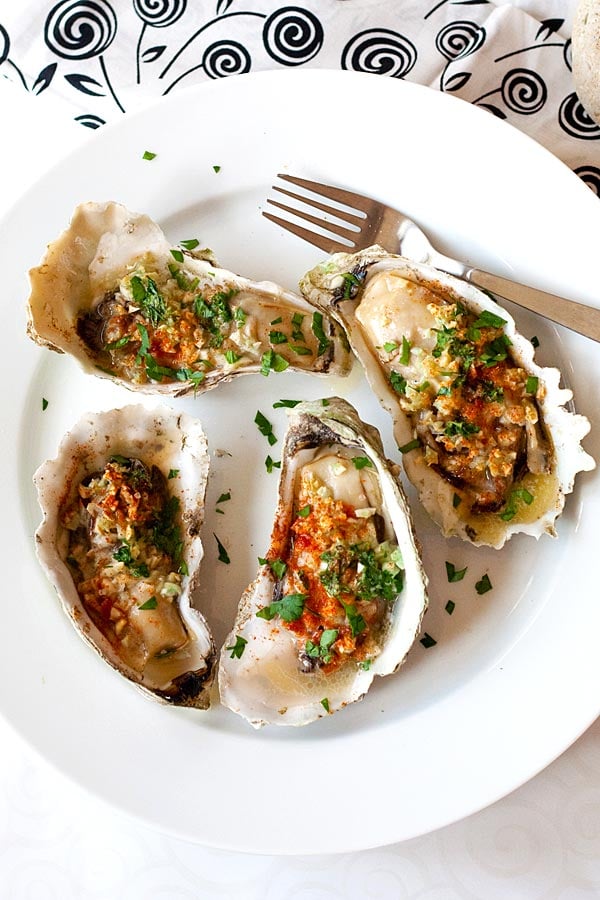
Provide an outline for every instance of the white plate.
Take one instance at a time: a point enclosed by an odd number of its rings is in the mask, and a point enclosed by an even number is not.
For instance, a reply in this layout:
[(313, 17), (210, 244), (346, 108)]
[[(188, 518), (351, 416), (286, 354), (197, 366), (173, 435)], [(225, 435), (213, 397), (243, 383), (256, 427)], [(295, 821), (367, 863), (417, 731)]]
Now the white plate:
[[(181, 93), (102, 132), (33, 187), (2, 223), (3, 322), (2, 553), (4, 580), (0, 666), (3, 714), (44, 756), (70, 777), (116, 807), (183, 838), (225, 848), (271, 853), (342, 852), (398, 841), (430, 831), (491, 803), (531, 777), (573, 742), (598, 714), (600, 608), (595, 573), (600, 496), (595, 473), (582, 476), (559, 524), (559, 540), (516, 538), (502, 552), (476, 550), (457, 541), (444, 542), (417, 508), (415, 512), (431, 582), (431, 605), (423, 627), (438, 643), (427, 650), (418, 641), (399, 675), (378, 682), (364, 701), (302, 730), (270, 729), (257, 732), (219, 705), (206, 713), (164, 708), (145, 699), (111, 671), (77, 637), (36, 564), (32, 537), (39, 515), (31, 485), (32, 471), (55, 450), (61, 434), (87, 409), (126, 404), (132, 395), (80, 372), (70, 360), (35, 347), (24, 335), (25, 273), (68, 222), (73, 207), (82, 200), (114, 199), (157, 218), (174, 241), (196, 236), (213, 247), (223, 264), (253, 277), (271, 277), (293, 288), (299, 275), (321, 257), (320, 253), (260, 217), (274, 175), (282, 170), (348, 186), (399, 205), (425, 225), (442, 248), (489, 268), (592, 303), (597, 295), (597, 236), (600, 231), (600, 205), (589, 189), (541, 147), (488, 114), (429, 89), (380, 77), (323, 70), (235, 77)], [(264, 470), (266, 453), (277, 456), (252, 424), (257, 408), (270, 418), (281, 438), (286, 415), (271, 406), (276, 399), (345, 394), (381, 432), (392, 455), (390, 423), (356, 371), (346, 382), (286, 374), (245, 377), (197, 399), (172, 402), (202, 417), (212, 449), (227, 449), (232, 455), (214, 457), (206, 523), (203, 604), (218, 641), (223, 638), (242, 592), (267, 544), (278, 479)], [(576, 396), (578, 409), (594, 419), (600, 360), (598, 346), (518, 311), (523, 333), (540, 337), (542, 361), (559, 363)], [(447, 583), (444, 560), (469, 569), (462, 583)], [(218, 563), (214, 531), (228, 548), (233, 564)], [(494, 590), (479, 597), (473, 585), (487, 571)], [(215, 500), (227, 488), (233, 494), (223, 516), (215, 513)], [(600, 458), (598, 432), (591, 434), (586, 448)], [(443, 609), (450, 598), (457, 604), (452, 617)], [(158, 154), (152, 162), (141, 159), (145, 149)]]

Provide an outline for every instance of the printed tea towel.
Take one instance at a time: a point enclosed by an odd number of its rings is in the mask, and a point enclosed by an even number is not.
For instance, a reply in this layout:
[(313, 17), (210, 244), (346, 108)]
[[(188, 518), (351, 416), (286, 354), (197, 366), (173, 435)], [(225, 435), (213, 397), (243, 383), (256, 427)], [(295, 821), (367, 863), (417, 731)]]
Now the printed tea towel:
[(161, 96), (201, 82), (259, 70), (306, 66), (360, 71), (420, 83), (472, 102), (530, 135), (569, 165), (600, 196), (600, 127), (587, 114), (574, 89), (571, 72), (571, 27), (576, 0), (416, 0), (308, 0), (287, 4), (272, 0), (43, 0), (0, 1), (0, 105), (4, 78), (17, 83), (24, 90), (43, 98), (54, 93), (66, 101), (80, 126), (95, 129)]

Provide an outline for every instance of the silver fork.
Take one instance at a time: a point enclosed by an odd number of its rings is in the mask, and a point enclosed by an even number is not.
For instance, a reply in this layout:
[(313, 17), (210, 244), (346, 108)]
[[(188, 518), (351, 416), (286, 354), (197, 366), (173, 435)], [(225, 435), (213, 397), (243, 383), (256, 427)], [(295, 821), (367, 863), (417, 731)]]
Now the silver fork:
[[(285, 188), (274, 185), (273, 190), (325, 215), (315, 215), (301, 209), (268, 198), (271, 205), (329, 232), (328, 237), (265, 211), (262, 216), (318, 247), (326, 253), (343, 252), (355, 252), (376, 243), (391, 252), (398, 253), (418, 262), (430, 264), (446, 272), (459, 277), (596, 341), (600, 341), (600, 309), (563, 298), (555, 295), (467, 265), (437, 252), (423, 231), (414, 221), (399, 211), (364, 195), (291, 175), (279, 174), (279, 178), (323, 198), (348, 207), (351, 212), (330, 206), (320, 200), (295, 193)], [(343, 239), (337, 241), (333, 235)]]

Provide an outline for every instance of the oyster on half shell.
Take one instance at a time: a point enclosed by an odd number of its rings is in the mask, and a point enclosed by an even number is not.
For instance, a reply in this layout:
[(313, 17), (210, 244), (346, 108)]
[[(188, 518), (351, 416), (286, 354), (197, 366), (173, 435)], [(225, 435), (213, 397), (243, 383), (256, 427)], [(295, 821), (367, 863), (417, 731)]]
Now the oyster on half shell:
[(446, 536), (457, 535), (476, 544), (499, 548), (515, 532), (555, 535), (554, 524), (579, 471), (592, 469), (595, 463), (579, 444), (590, 428), (588, 420), (565, 409), (573, 394), (559, 387), (560, 371), (535, 364), (532, 343), (519, 334), (509, 313), (476, 287), (426, 265), (415, 263), (375, 246), (355, 254), (337, 253), (302, 277), (301, 290), (310, 301), (335, 317), (345, 327), (352, 349), (360, 359), (373, 390), (393, 418), (395, 437), (402, 453), (406, 474), (417, 488), (421, 502)]
[(342, 330), (301, 297), (269, 281), (254, 282), (218, 266), (209, 251), (197, 249), (195, 238), (175, 248), (150, 217), (131, 212), (118, 203), (85, 203), (77, 206), (68, 229), (50, 245), (40, 265), (30, 271), (31, 291), (28, 307), (28, 334), (34, 341), (56, 351), (70, 353), (87, 372), (106, 377), (138, 392), (175, 396), (207, 390), (242, 373), (281, 371), (287, 368), (319, 374), (346, 374), (351, 360)]
[(191, 594), (197, 582), (203, 552), (200, 536), (209, 463), (206, 438), (198, 421), (184, 414), (129, 405), (121, 409), (85, 415), (62, 440), (56, 458), (43, 463), (33, 477), (44, 518), (35, 535), (38, 558), (78, 633), (119, 673), (154, 698), (175, 705), (207, 708), (216, 655), (212, 637), (203, 615), (191, 606)]
[(269, 549), (256, 578), (243, 595), (234, 626), (220, 653), (219, 682), (221, 702), (257, 727), (266, 724), (303, 725), (364, 697), (375, 676), (389, 675), (400, 666), (419, 631), (421, 620), (427, 605), (426, 582), (405, 499), (392, 465), (386, 460), (377, 430), (361, 421), (353, 407), (342, 399), (301, 403), (291, 413), (284, 446), (277, 507)]

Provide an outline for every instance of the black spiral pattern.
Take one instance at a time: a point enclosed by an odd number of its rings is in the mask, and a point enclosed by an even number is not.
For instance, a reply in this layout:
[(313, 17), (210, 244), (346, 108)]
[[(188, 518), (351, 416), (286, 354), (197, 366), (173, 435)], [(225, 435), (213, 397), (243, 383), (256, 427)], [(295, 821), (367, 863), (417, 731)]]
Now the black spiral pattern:
[(147, 25), (154, 27), (160, 28), (168, 26), (176, 22), (184, 14), (187, 4), (187, 0), (133, 0), (133, 5), (136, 15)]
[(402, 78), (410, 72), (417, 60), (417, 50), (410, 40), (403, 35), (388, 29), (381, 28), (365, 30), (356, 35), (352, 40), (348, 42), (342, 53), (341, 64), (342, 69), (378, 74), (398, 78)]
[(436, 35), (436, 49), (448, 60), (454, 60), (471, 54), (478, 50), (485, 42), (486, 32), (484, 28), (470, 21), (459, 21), (447, 25)]
[(0, 65), (7, 59), (10, 51), (10, 41), (9, 36), (7, 32), (4, 27), (0, 23)]
[(283, 65), (290, 66), (300, 65), (314, 58), (320, 51), (323, 45), (324, 33), (321, 23), (313, 13), (308, 10), (297, 7), (285, 7), (270, 15), (265, 23), (263, 31), (263, 41), (266, 51), (274, 60)]
[(592, 165), (583, 165), (574, 169), (575, 174), (579, 176), (583, 182), (595, 192), (598, 197), (600, 197), (600, 168)]
[(203, 53), (202, 64), (205, 72), (211, 79), (215, 79), (249, 72), (251, 68), (251, 59), (250, 55), (244, 46), (237, 42), (229, 40), (224, 40), (213, 43)]
[(502, 81), (501, 92), (503, 100), (507, 107), (514, 112), (525, 115), (529, 115), (539, 112), (545, 104), (548, 96), (546, 84), (539, 74), (531, 70), (523, 68), (515, 68), (506, 73)]
[(575, 91), (565, 97), (560, 106), (558, 113), (558, 118), (559, 124), (562, 130), (572, 137), (584, 140), (600, 140), (600, 126), (589, 116)]
[(563, 49), (563, 58), (566, 65), (569, 71), (572, 71), (572, 41), (570, 37), (565, 43)]
[(53, 7), (46, 20), (44, 36), (46, 44), (53, 53), (65, 59), (87, 59), (103, 54), (114, 40), (117, 30), (117, 18), (111, 5), (105, 0), (62, 0)]

